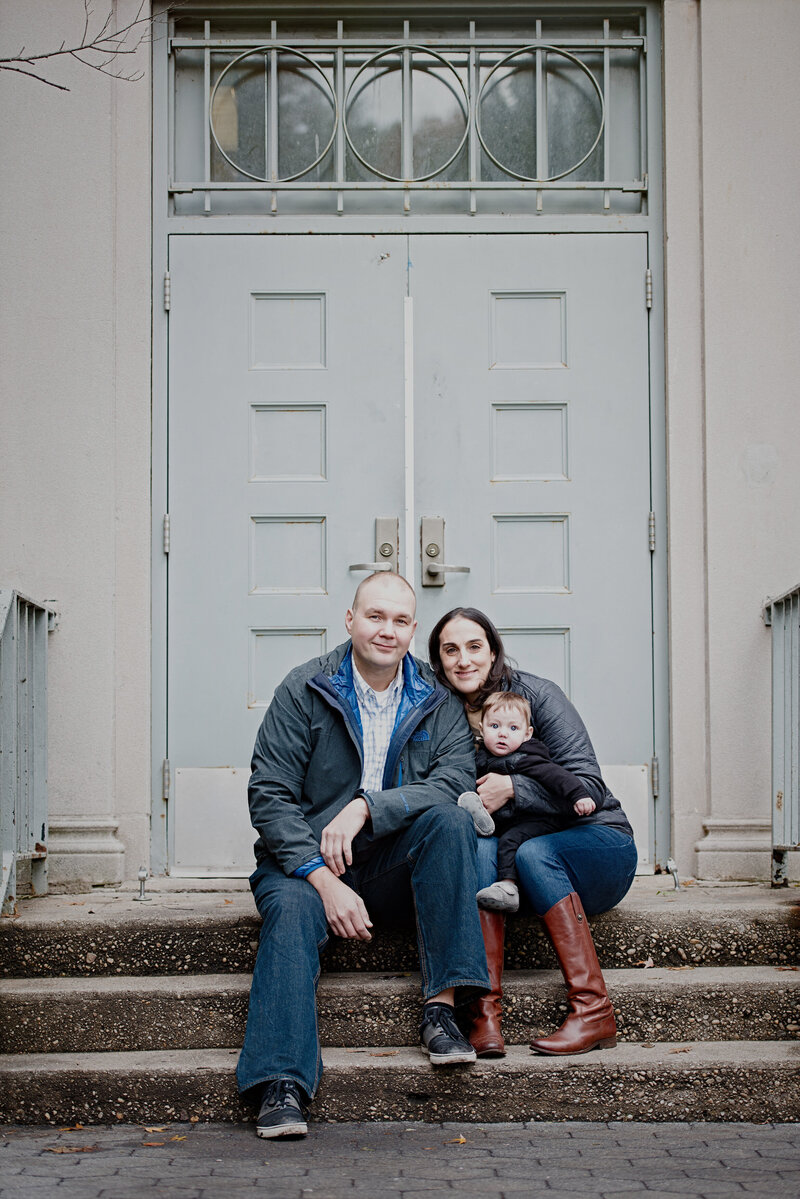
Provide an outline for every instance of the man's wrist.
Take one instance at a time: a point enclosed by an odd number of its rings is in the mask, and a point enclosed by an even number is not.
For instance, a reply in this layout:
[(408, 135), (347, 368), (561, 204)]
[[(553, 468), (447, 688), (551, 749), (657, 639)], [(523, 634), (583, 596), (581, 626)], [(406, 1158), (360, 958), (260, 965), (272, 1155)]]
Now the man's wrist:
[(307, 881), (320, 893), (328, 887), (330, 880), (339, 881), (325, 863), (306, 876)]
[(360, 790), (356, 792), (352, 803), (359, 803), (365, 818), (365, 822), (371, 821), (371, 812), (369, 803), (367, 797), (367, 792)]

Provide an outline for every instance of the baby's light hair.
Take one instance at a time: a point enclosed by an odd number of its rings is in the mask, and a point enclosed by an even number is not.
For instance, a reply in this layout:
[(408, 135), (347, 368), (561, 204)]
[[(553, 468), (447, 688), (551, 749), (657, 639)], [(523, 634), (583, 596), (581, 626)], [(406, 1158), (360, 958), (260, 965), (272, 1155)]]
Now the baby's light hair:
[(529, 702), (524, 696), (513, 692), (494, 692), (486, 698), (481, 710), (481, 723), (493, 712), (501, 710), (517, 711), (524, 720), (526, 727), (532, 726), (532, 716)]

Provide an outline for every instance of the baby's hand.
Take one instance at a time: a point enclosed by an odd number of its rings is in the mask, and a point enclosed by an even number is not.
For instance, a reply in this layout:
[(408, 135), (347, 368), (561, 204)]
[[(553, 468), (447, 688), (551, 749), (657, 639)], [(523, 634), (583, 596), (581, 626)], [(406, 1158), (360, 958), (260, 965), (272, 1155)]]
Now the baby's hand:
[(590, 797), (583, 797), (576, 801), (574, 805), (574, 810), (577, 815), (584, 816), (591, 814), (595, 810), (596, 806), (595, 802)]

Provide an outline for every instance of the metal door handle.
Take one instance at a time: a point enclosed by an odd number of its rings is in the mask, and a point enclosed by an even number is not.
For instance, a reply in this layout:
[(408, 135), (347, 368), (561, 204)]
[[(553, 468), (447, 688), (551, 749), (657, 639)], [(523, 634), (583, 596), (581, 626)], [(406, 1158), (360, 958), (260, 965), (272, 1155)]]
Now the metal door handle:
[(457, 573), (470, 573), (471, 568), (468, 566), (461, 566), (445, 564), (435, 562), (426, 564), (427, 573), (435, 575), (442, 574), (446, 572)]
[(379, 572), (398, 571), (398, 557), (399, 523), (397, 518), (393, 517), (375, 518), (375, 544), (374, 553), (376, 561), (351, 564), (348, 568), (351, 571)]
[(445, 522), (443, 518), (427, 516), (421, 518), (421, 542), (420, 546), (422, 587), (445, 587), (445, 573), (470, 573), (470, 567), (466, 566), (445, 564), (442, 560), (444, 556), (444, 544)]

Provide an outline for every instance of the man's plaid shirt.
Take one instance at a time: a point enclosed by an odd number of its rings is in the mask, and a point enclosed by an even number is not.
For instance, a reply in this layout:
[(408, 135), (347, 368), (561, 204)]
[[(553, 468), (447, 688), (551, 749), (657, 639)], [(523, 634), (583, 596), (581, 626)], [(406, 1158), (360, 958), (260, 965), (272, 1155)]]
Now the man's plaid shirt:
[(401, 698), (403, 685), (403, 670), (401, 661), (396, 677), (385, 691), (377, 692), (366, 683), (353, 662), (353, 674), (362, 726), (364, 759), (361, 786), (365, 791), (379, 791), (383, 789), (383, 775), (390, 742)]

